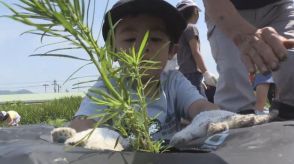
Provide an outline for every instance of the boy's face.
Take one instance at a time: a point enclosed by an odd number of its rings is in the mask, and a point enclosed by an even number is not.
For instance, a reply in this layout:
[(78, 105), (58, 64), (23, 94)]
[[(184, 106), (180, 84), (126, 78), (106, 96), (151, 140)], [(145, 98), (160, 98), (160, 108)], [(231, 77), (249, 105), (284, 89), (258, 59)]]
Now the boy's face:
[(138, 51), (142, 40), (147, 31), (150, 32), (149, 36), (149, 40), (146, 46), (145, 51), (143, 55), (143, 59), (156, 61), (160, 62), (160, 69), (147, 71), (147, 73), (158, 78), (160, 74), (164, 68), (168, 59), (171, 59), (175, 53), (175, 48), (169, 45), (170, 39), (167, 34), (167, 30), (164, 22), (159, 18), (153, 16), (145, 15), (138, 15), (136, 16), (129, 16), (122, 19), (117, 26), (115, 32), (115, 49), (124, 51), (128, 52), (133, 46)]

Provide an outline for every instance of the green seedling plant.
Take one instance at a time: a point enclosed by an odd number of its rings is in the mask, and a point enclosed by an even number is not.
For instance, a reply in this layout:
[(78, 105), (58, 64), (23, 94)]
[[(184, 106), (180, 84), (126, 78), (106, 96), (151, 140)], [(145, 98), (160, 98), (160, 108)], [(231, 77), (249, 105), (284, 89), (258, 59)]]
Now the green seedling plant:
[[(19, 0), (19, 2), (13, 6), (0, 0), (0, 2), (4, 5), (14, 14), (4, 16), (32, 27), (33, 29), (24, 33), (39, 35), (42, 42), (44, 38), (53, 38), (61, 40), (56, 43), (50, 43), (45, 46), (52, 46), (67, 42), (68, 46), (61, 48), (57, 48), (42, 54), (35, 54), (30, 56), (50, 56), (67, 58), (87, 61), (87, 63), (76, 71), (87, 65), (92, 64), (97, 68), (100, 78), (104, 83), (105, 89), (92, 88), (87, 96), (95, 103), (106, 108), (101, 113), (89, 117), (89, 119), (96, 118), (100, 118), (95, 127), (104, 126), (110, 126), (116, 130), (124, 137), (129, 137), (132, 150), (158, 153), (165, 150), (161, 141), (153, 141), (149, 132), (149, 128), (155, 118), (149, 117), (147, 113), (147, 105), (146, 96), (154, 100), (158, 97), (157, 87), (159, 82), (151, 77), (146, 83), (141, 80), (145, 77), (150, 77), (147, 72), (151, 69), (159, 69), (159, 63), (151, 60), (143, 60), (144, 49), (148, 43), (148, 31), (138, 49), (132, 48), (128, 52), (122, 51), (115, 51), (112, 44), (114, 39), (114, 28), (116, 24), (113, 25), (109, 17), (111, 29), (106, 42), (102, 47), (98, 45), (99, 33), (98, 37), (94, 37), (94, 30), (100, 28), (95, 28), (94, 26), (96, 1), (72, 0)], [(89, 58), (58, 53), (65, 50), (72, 50), (81, 49)], [(120, 65), (114, 65), (116, 61)], [(87, 139), (91, 134), (83, 139)], [(73, 76), (74, 72), (68, 79)]]

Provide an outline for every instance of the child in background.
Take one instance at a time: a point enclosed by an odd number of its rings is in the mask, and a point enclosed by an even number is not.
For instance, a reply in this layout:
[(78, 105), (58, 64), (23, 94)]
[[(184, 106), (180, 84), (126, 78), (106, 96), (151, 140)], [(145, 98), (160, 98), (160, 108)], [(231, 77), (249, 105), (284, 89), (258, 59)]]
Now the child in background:
[(13, 110), (9, 111), (1, 111), (0, 114), (0, 121), (4, 122), (5, 121), (8, 126), (16, 126), (20, 125), (18, 124), (20, 121), (21, 117), (16, 111), (12, 111)]
[(179, 67), (179, 71), (202, 93), (205, 96), (204, 89), (201, 84), (203, 78), (206, 85), (212, 86), (216, 87), (216, 78), (213, 74), (209, 73), (207, 69), (200, 50), (200, 42), (198, 30), (195, 24), (197, 23), (199, 16), (199, 12), (200, 10), (196, 4), (191, 0), (181, 0), (176, 6), (177, 10), (181, 13), (187, 24), (186, 28), (183, 32), (180, 38), (179, 43), (179, 50), (177, 54), (177, 58)]

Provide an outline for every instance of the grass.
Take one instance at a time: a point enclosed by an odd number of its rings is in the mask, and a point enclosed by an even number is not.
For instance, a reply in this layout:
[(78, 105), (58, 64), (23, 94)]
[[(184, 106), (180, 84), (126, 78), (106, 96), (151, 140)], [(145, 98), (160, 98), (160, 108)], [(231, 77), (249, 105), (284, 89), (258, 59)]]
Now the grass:
[(59, 127), (64, 125), (64, 123), (70, 121), (79, 107), (80, 103), (81, 103), (82, 97), (69, 97), (67, 98), (57, 99), (40, 104), (27, 104), (20, 102), (18, 102), (0, 105), (0, 110), (3, 111), (13, 110), (18, 112), (20, 114), (21, 118), (20, 124), (22, 125), (27, 124), (38, 124), (43, 123), (55, 126), (55, 127)]

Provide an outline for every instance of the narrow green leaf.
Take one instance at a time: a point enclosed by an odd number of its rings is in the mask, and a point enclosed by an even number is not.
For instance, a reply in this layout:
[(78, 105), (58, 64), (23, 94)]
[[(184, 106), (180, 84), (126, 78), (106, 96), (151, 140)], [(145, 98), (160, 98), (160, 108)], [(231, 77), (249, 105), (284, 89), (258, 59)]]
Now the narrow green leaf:
[(137, 57), (136, 61), (140, 61), (139, 60), (143, 54), (143, 50), (144, 51), (147, 44), (147, 43), (149, 36), (149, 31), (147, 31), (146, 34), (145, 34), (140, 46)]
[(65, 28), (66, 29), (71, 33), (74, 35), (78, 34), (77, 33), (69, 23), (66, 19), (65, 17), (58, 13), (54, 13), (54, 15)]
[(71, 79), (71, 77), (72, 77), (78, 72), (85, 67), (94, 63), (91, 62), (89, 63), (88, 63), (80, 67), (71, 74), (63, 83), (63, 85)]
[(35, 56), (40, 56), (45, 57), (43, 56), (56, 57), (60, 57), (74, 59), (86, 61), (90, 61), (87, 59), (85, 59), (77, 57), (71, 55), (59, 54), (31, 54), (33, 55), (28, 55), (32, 57)]
[[(90, 80), (76, 83), (73, 84), (73, 86), (78, 86), (78, 85), (90, 83), (97, 82), (97, 79), (93, 80)], [(71, 80), (76, 79), (74, 78), (70, 78), (72, 79), (68, 79)]]
[[(43, 45), (35, 49), (34, 51), (36, 51), (42, 48), (50, 46), (59, 44), (64, 43), (70, 43), (67, 41), (61, 41), (59, 42), (51, 43)], [(34, 29), (33, 31), (35, 31)]]
[(64, 48), (57, 48), (46, 52), (43, 54), (47, 54), (58, 51), (71, 50), (77, 49), (81, 49), (81, 47), (68, 47)]

